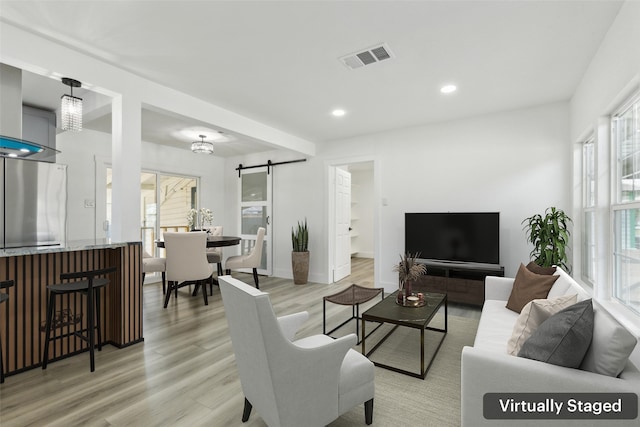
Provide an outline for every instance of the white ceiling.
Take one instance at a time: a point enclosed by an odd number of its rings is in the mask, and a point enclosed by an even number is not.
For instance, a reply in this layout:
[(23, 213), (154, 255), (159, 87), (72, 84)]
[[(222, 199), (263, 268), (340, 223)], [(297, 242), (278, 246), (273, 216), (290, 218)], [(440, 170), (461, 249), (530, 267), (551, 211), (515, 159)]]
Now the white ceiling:
[[(585, 70), (623, 2), (615, 1), (481, 1), (79, 1), (2, 1), (2, 19), (83, 51), (154, 81), (192, 95), (310, 141), (317, 142), (543, 104), (570, 99)], [(384, 42), (394, 55), (392, 59), (351, 71), (338, 58)], [(172, 140), (167, 137), (176, 126), (193, 125), (188, 118), (165, 117), (153, 111), (143, 116), (145, 131), (159, 142)], [(440, 86), (454, 82), (460, 90), (449, 96), (439, 93)], [(348, 112), (343, 118), (332, 117), (330, 112), (339, 106)], [(247, 141), (251, 149), (261, 149), (257, 141)]]
[[(210, 123), (206, 123), (172, 113), (143, 108), (142, 113), (142, 140), (188, 150), (192, 142), (199, 139), (198, 135), (203, 134), (208, 135), (207, 140), (214, 144), (214, 155), (220, 157), (229, 157), (271, 150), (273, 147), (244, 135), (233, 132)], [(65, 93), (69, 93), (69, 87), (64, 85), (58, 80), (23, 71), (22, 75), (23, 93), (23, 104), (42, 109), (59, 112), (60, 104), (60, 97)], [(83, 128), (107, 133), (111, 133), (111, 114), (109, 108), (102, 108), (89, 112), (85, 109)], [(110, 104), (108, 97), (95, 93), (89, 94), (86, 89), (74, 89), (74, 96), (83, 97), (85, 101), (92, 97), (98, 100), (91, 103), (84, 104)], [(214, 141), (209, 137), (216, 134), (226, 136)]]

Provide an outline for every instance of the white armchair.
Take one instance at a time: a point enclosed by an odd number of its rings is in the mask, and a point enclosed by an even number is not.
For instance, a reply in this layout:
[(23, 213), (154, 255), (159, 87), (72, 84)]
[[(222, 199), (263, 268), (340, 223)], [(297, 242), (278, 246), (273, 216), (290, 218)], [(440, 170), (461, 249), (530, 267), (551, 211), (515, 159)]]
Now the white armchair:
[(257, 272), (257, 268), (260, 267), (262, 256), (263, 242), (266, 230), (262, 227), (259, 227), (257, 233), (255, 244), (249, 253), (230, 257), (225, 262), (225, 268), (227, 276), (231, 274), (231, 269), (244, 268), (251, 268), (253, 273), (254, 282), (257, 289), (259, 289), (259, 281)]
[(195, 283), (197, 287), (202, 284), (204, 304), (208, 306), (207, 292), (205, 283), (213, 273), (214, 266), (209, 264), (206, 255), (206, 246), (207, 232), (164, 232), (164, 238), (166, 253), (166, 275), (169, 286), (165, 295), (164, 308), (167, 307), (172, 291), (175, 291), (177, 298), (177, 291), (179, 287)]
[(221, 276), (219, 282), (245, 402), (242, 420), (247, 422), (253, 406), (268, 426), (273, 427), (325, 426), (354, 407), (364, 403), (366, 425), (372, 424), (374, 389), (374, 364), (364, 356), (350, 347), (356, 346), (357, 338), (354, 333), (335, 340), (325, 335), (316, 335), (294, 341), (294, 334), (308, 317), (307, 311), (276, 318), (267, 293), (263, 292), (229, 276)]

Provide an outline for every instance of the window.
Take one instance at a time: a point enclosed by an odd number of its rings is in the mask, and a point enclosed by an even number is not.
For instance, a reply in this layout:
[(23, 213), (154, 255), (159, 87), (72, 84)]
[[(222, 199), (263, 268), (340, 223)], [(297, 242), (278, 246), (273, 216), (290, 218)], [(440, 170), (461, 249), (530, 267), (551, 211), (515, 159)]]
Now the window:
[(595, 283), (596, 249), (596, 223), (595, 218), (596, 214), (595, 210), (596, 206), (596, 169), (595, 140), (593, 136), (584, 142), (583, 147), (583, 175), (582, 179), (583, 185), (583, 232), (582, 240), (583, 244), (582, 253), (582, 272), (583, 278), (586, 282), (591, 284)]
[(591, 208), (595, 207), (596, 201), (596, 193), (595, 188), (596, 182), (595, 171), (596, 167), (595, 154), (595, 145), (594, 138), (593, 136), (583, 143), (583, 160), (584, 168), (583, 175), (584, 187), (583, 208)]
[(616, 155), (616, 185), (615, 200), (612, 205), (613, 217), (614, 246), (613, 261), (614, 283), (612, 293), (614, 298), (640, 314), (640, 93), (632, 99), (615, 114), (612, 119), (612, 137), (615, 143)]
[[(197, 207), (197, 195), (198, 179), (194, 177), (184, 176), (165, 175), (153, 172), (141, 172), (140, 176), (141, 196), (141, 228), (140, 232), (144, 250), (150, 254), (156, 254), (155, 240), (160, 239), (165, 231), (189, 231), (187, 216), (189, 209)], [(107, 212), (106, 216), (109, 225), (111, 221), (111, 193), (112, 169), (107, 167), (106, 176)]]

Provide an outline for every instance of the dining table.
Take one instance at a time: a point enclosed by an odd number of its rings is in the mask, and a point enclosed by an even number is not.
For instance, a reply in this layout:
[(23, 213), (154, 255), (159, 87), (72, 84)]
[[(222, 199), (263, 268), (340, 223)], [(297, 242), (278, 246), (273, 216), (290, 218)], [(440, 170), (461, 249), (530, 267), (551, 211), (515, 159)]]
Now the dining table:
[[(207, 248), (222, 247), (229, 246), (233, 246), (239, 244), (241, 240), (241, 237), (233, 236), (207, 236)], [(160, 249), (165, 247), (163, 240), (156, 240), (156, 244)]]

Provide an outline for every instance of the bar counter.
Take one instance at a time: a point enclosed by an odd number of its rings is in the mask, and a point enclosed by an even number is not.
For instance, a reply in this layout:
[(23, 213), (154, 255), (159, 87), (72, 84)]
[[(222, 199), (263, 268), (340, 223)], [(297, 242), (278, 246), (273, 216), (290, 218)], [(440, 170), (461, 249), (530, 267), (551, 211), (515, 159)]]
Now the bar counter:
[[(102, 344), (111, 344), (120, 348), (143, 341), (142, 310), (142, 242), (128, 242), (116, 243), (103, 240), (69, 241), (63, 246), (30, 247), (0, 250), (0, 280), (14, 280), (15, 285), (8, 289), (9, 300), (0, 305), (0, 333), (5, 361), (5, 374), (10, 375), (41, 366), (44, 345), (47, 297), (46, 286), (60, 282), (60, 273), (84, 271), (115, 266), (118, 270), (108, 276), (110, 282), (103, 292), (101, 300), (101, 318), (96, 320), (101, 324)], [(56, 327), (62, 334), (86, 328), (86, 298), (78, 294), (59, 297), (55, 310), (58, 322)], [(88, 350), (88, 344), (76, 337), (60, 338), (50, 344), (49, 360), (53, 361)], [(57, 333), (52, 329), (52, 336)]]

